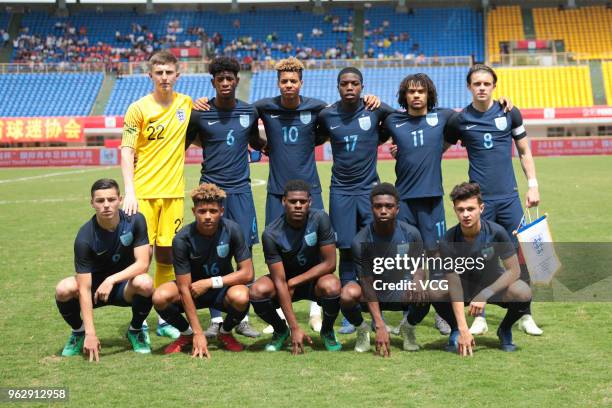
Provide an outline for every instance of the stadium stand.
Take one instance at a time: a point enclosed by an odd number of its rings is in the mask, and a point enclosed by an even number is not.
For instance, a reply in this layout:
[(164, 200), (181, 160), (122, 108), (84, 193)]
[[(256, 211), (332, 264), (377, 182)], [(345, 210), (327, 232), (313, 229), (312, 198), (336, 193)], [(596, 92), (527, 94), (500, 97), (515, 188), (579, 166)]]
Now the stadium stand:
[(612, 106), (612, 61), (607, 61), (602, 63), (602, 69), (605, 87), (605, 93), (607, 101), (607, 106)]
[[(116, 81), (115, 85), (106, 106), (104, 113), (106, 115), (124, 115), (129, 105), (141, 97), (151, 92), (151, 79), (146, 75), (135, 75), (125, 77)], [(210, 75), (193, 75), (185, 74), (180, 77), (175, 86), (177, 92), (183, 93), (195, 98), (214, 95), (214, 90), (210, 81)]]
[(489, 60), (493, 63), (500, 62), (501, 51), (500, 46), (500, 42), (507, 42), (515, 40), (524, 40), (523, 20), (520, 6), (499, 6), (487, 12), (487, 45)]
[(543, 8), (533, 8), (533, 14), (537, 39), (564, 40), (566, 51), (580, 54), (580, 59), (597, 59), (612, 55), (612, 9), (605, 6), (592, 6), (573, 9)]
[[(365, 19), (370, 22), (365, 26), (365, 30), (371, 34), (365, 40), (365, 50), (372, 49), (375, 57), (381, 52), (387, 55), (393, 55), (397, 52), (404, 55), (422, 53), (426, 56), (458, 56), (473, 55), (477, 61), (484, 61), (484, 41), (482, 13), (468, 8), (415, 8), (409, 14), (396, 13), (392, 7), (373, 7), (366, 10)], [(399, 41), (401, 33), (408, 33), (408, 41)], [(391, 37), (398, 36), (398, 41), (384, 42)]]
[(498, 81), (495, 96), (503, 95), (510, 97), (514, 104), (520, 108), (567, 107), (588, 107), (593, 106), (592, 84), (588, 66), (568, 66), (566, 67), (536, 67), (514, 68), (497, 68)]
[(0, 29), (5, 30), (9, 29), (8, 28), (10, 18), (10, 14), (2, 12), (0, 12)]
[[(424, 67), (416, 69), (400, 68), (369, 68), (361, 70), (364, 76), (364, 94), (375, 94), (384, 102), (398, 109), (397, 92), (400, 82), (406, 75), (416, 72), (423, 72), (430, 76), (437, 87), (439, 98), (439, 106), (454, 108), (465, 107), (471, 100), (465, 85), (465, 75), (468, 69), (463, 66), (452, 66), (448, 67)], [(338, 70), (305, 70), (303, 76), (304, 84), (301, 94), (331, 103), (339, 99), (336, 83)], [(253, 102), (264, 97), (269, 97), (278, 95), (276, 71), (263, 71), (254, 74), (251, 82), (251, 101)]]
[(0, 117), (43, 116), (66, 116), (70, 115), (81, 116), (89, 115), (104, 78), (104, 73), (72, 74), (74, 73), (54, 74), (10, 74), (0, 75)]
[[(292, 10), (263, 10), (233, 14), (213, 12), (182, 12), (172, 11), (157, 15), (141, 15), (130, 12), (78, 12), (66, 18), (51, 17), (45, 13), (35, 12), (24, 15), (21, 26), (28, 28), (27, 35), (41, 38), (44, 45), (47, 36), (57, 36), (72, 35), (74, 43), (87, 38), (87, 46), (105, 46), (121, 53), (122, 61), (137, 58), (131, 50), (136, 44), (148, 54), (152, 51), (164, 47), (207, 45), (214, 48), (217, 54), (226, 53), (241, 59), (247, 56), (257, 59), (268, 57), (277, 58), (296, 54), (301, 50), (307, 52), (305, 57), (323, 57), (328, 48), (337, 47), (346, 52), (348, 32), (352, 30), (352, 12), (348, 9), (333, 9), (327, 16)], [(46, 55), (45, 61), (66, 60), (63, 47), (52, 46), (55, 55)], [(302, 40), (298, 41), (298, 33), (302, 34)], [(13, 59), (20, 59), (16, 52)]]

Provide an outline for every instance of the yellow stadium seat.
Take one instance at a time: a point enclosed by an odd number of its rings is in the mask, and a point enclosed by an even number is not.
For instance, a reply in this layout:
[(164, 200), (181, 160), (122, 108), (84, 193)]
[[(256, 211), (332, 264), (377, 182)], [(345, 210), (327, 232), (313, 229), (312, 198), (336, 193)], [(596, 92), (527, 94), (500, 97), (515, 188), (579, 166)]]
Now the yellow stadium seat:
[(603, 63), (602, 66), (605, 88), (605, 92), (608, 106), (612, 106), (612, 62), (608, 61)]
[(578, 59), (599, 59), (609, 55), (612, 48), (612, 10), (602, 6), (590, 6), (573, 9), (559, 10), (555, 8), (534, 8), (533, 13), (536, 35), (537, 39), (564, 40), (566, 51), (577, 54)]
[[(509, 97), (518, 108), (573, 107), (588, 107), (593, 106), (593, 99), (589, 67), (585, 65), (580, 66), (536, 67), (526, 67), (514, 68), (506, 67), (496, 69), (498, 80), (495, 97), (502, 95)], [(612, 63), (607, 63), (609, 77), (606, 81), (606, 87), (612, 87), (612, 74)]]
[(500, 43), (503, 42), (524, 39), (523, 20), (520, 6), (499, 6), (487, 13), (487, 39), (489, 59), (492, 63), (496, 62), (500, 62)]

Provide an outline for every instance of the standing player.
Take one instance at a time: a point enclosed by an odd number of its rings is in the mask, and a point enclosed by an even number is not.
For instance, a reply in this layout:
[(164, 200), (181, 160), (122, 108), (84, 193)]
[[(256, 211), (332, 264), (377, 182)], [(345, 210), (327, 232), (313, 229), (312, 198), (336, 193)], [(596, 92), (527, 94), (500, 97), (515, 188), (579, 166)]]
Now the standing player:
[[(353, 266), (351, 255), (351, 244), (357, 232), (372, 221), (370, 193), (374, 185), (379, 184), (379, 178), (376, 170), (378, 146), (387, 140), (388, 136), (379, 131), (380, 124), (393, 109), (385, 104), (374, 110), (367, 110), (361, 95), (363, 87), (363, 77), (361, 72), (352, 66), (340, 70), (337, 79), (337, 85), (341, 100), (322, 110), (317, 117), (317, 135), (318, 143), (330, 140), (333, 157), (333, 162), (330, 191), (329, 213), (332, 225), (337, 235), (337, 246), (340, 252), (339, 275), (343, 286), (357, 278)], [(356, 329), (344, 320), (340, 333), (351, 333)]]
[(63, 318), (72, 327), (72, 333), (62, 352), (62, 356), (72, 356), (80, 354), (83, 349), (89, 356), (89, 361), (99, 361), (100, 343), (95, 332), (93, 309), (101, 306), (112, 305), (132, 308), (132, 319), (127, 332), (127, 337), (136, 353), (151, 353), (148, 333), (141, 327), (150, 311), (152, 304), (153, 283), (147, 272), (150, 258), (146, 223), (142, 213), (129, 217), (119, 209), (121, 202), (119, 187), (116, 181), (111, 179), (99, 179), (91, 186), (91, 204), (96, 214), (80, 228), (74, 244), (74, 258), (76, 277), (65, 278), (57, 284), (55, 297), (57, 306)]
[(376, 352), (384, 357), (390, 355), (390, 342), (388, 330), (382, 318), (381, 310), (409, 310), (406, 321), (401, 322), (400, 332), (403, 338), (403, 349), (407, 351), (419, 351), (415, 333), (416, 325), (422, 321), (429, 311), (429, 304), (425, 302), (426, 298), (420, 282), (424, 280), (424, 271), (420, 268), (413, 273), (401, 274), (402, 280), (410, 280), (416, 283), (414, 291), (395, 291), (376, 290), (372, 280), (373, 275), (369, 261), (371, 257), (366, 252), (384, 253), (385, 257), (393, 258), (397, 255), (408, 255), (417, 259), (422, 254), (423, 244), (419, 231), (413, 226), (397, 219), (399, 211), (399, 193), (391, 183), (380, 183), (373, 188), (370, 195), (373, 222), (361, 229), (354, 239), (351, 248), (355, 268), (359, 278), (359, 283), (354, 281), (347, 284), (343, 287), (341, 295), (341, 306), (343, 314), (357, 329), (357, 338), (354, 351), (365, 352), (370, 350), (370, 327), (363, 319), (359, 306), (361, 301), (367, 302), (367, 306), (374, 321), (376, 334)]
[[(336, 256), (335, 235), (328, 216), (324, 211), (311, 208), (310, 184), (302, 180), (291, 180), (286, 185), (282, 204), (285, 209), (285, 215), (277, 219), (266, 227), (262, 237), (264, 254), (270, 274), (259, 278), (250, 289), (251, 302), (257, 315), (275, 329), (272, 340), (265, 348), (269, 351), (279, 351), (290, 334), (293, 355), (304, 351), (303, 343), (305, 338), (311, 344), (311, 339), (299, 326), (291, 302), (306, 299), (318, 302), (322, 307), (324, 316), (320, 335), (328, 352), (341, 350), (341, 344), (337, 341), (333, 328), (334, 322), (339, 312), (340, 281), (333, 274), (336, 267)], [(279, 305), (282, 309), (287, 321), (281, 319), (276, 310)]]
[[(249, 250), (258, 242), (258, 234), (256, 214), (250, 182), (250, 172), (248, 160), (248, 145), (259, 150), (265, 145), (265, 141), (260, 140), (258, 128), (258, 114), (254, 107), (236, 98), (236, 89), (238, 85), (240, 65), (235, 59), (226, 57), (217, 57), (209, 64), (209, 71), (212, 76), (211, 82), (216, 92), (215, 98), (211, 99), (209, 111), (192, 111), (188, 144), (198, 135), (203, 151), (202, 175), (199, 183), (213, 183), (226, 192), (224, 217), (234, 221), (241, 227), (245, 242)], [(246, 320), (239, 329), (239, 333), (255, 338), (260, 334), (250, 327)], [(207, 331), (208, 336), (216, 335), (220, 324), (213, 324)], [(215, 312), (211, 310), (213, 317)]]
[[(501, 105), (491, 98), (496, 85), (497, 77), (493, 69), (483, 64), (476, 64), (469, 71), (467, 77), (467, 85), (473, 97), (472, 103), (450, 120), (445, 132), (445, 138), (448, 143), (453, 144), (460, 140), (467, 150), (469, 161), (469, 174), (470, 182), (478, 183), (482, 191), (484, 206), (483, 218), (497, 223), (503, 226), (511, 237), (520, 224), (524, 214), (519, 196), (512, 163), (512, 141), (516, 146), (522, 168), (528, 182), (528, 189), (525, 201), (526, 208), (537, 206), (540, 200), (534, 160), (531, 153), (520, 111), (516, 109), (506, 113)], [(518, 324), (530, 335), (542, 335), (542, 330), (535, 324), (529, 307)], [(484, 316), (478, 316), (473, 323), (471, 330), (473, 334), (481, 334), (488, 330)], [(528, 282), (529, 276), (523, 259), (521, 265), (521, 278)], [(513, 238), (516, 248), (519, 242)]]
[[(456, 270), (446, 271), (445, 277), (448, 281), (450, 298), (440, 299), (441, 294), (431, 294), (438, 298), (435, 304), (437, 311), (450, 325), (452, 329), (447, 350), (457, 352), (463, 356), (471, 355), (475, 344), (465, 319), (464, 306), (469, 304), (469, 315), (480, 316), (488, 302), (508, 310), (497, 331), (500, 342), (500, 346), (503, 351), (515, 351), (516, 347), (512, 341), (512, 326), (524, 313), (529, 306), (531, 291), (528, 285), (520, 279), (520, 268), (514, 245), (505, 229), (500, 225), (482, 218), (484, 206), (479, 187), (477, 183), (463, 183), (454, 187), (450, 195), (459, 224), (448, 230), (440, 246), (441, 256), (446, 259), (462, 260), (466, 270)], [(468, 267), (467, 259), (473, 259), (472, 267)], [(501, 259), (503, 267), (499, 264)]]
[[(173, 87), (179, 76), (176, 57), (167, 51), (160, 51), (152, 56), (149, 61), (149, 75), (154, 85), (154, 91), (131, 104), (126, 112), (121, 147), (121, 166), (126, 194), (123, 203), (123, 209), (128, 216), (133, 215), (140, 211), (146, 218), (150, 244), (154, 249), (156, 264), (154, 279), (155, 288), (175, 278), (172, 266), (172, 239), (182, 226), (184, 213), (183, 202), (185, 185), (184, 176), (185, 141), (192, 105), (190, 97), (173, 91)], [(177, 339), (179, 332), (160, 318), (157, 329), (157, 334)]]
[[(176, 272), (176, 282), (168, 282), (157, 288), (153, 296), (153, 301), (157, 312), (181, 332), (181, 336), (165, 348), (164, 354), (180, 352), (183, 347), (193, 345), (192, 356), (209, 357), (207, 342), (197, 315), (197, 309), (213, 307), (228, 312), (217, 337), (222, 347), (230, 351), (238, 352), (243, 350), (243, 346), (232, 336), (231, 331), (246, 316), (249, 307), (248, 284), (254, 276), (251, 254), (245, 242), (241, 228), (238, 224), (222, 216), (224, 212), (223, 202), (226, 198), (225, 192), (213, 184), (202, 184), (191, 192), (193, 203), (192, 211), (196, 220), (182, 229), (173, 240), (174, 267)], [(232, 263), (233, 257), (238, 267), (234, 270)], [(188, 321), (180, 314), (184, 310)]]
[[(280, 61), (275, 65), (280, 95), (272, 98), (261, 99), (254, 104), (264, 125), (267, 141), (266, 150), (269, 156), (269, 176), (267, 184), (267, 190), (265, 224), (268, 225), (284, 214), (282, 203), (285, 184), (290, 180), (303, 179), (312, 186), (312, 208), (324, 209), (321, 193), (321, 186), (315, 163), (315, 147), (316, 143), (315, 130), (317, 115), (328, 104), (318, 99), (301, 96), (300, 91), (303, 84), (302, 77), (304, 66), (298, 59), (291, 57)], [(311, 303), (310, 324), (314, 331), (320, 331), (321, 322), (320, 310), (315, 303)], [(367, 107), (371, 109), (379, 106), (378, 98), (365, 96), (364, 99)], [(206, 99), (196, 101), (196, 108), (207, 109)]]

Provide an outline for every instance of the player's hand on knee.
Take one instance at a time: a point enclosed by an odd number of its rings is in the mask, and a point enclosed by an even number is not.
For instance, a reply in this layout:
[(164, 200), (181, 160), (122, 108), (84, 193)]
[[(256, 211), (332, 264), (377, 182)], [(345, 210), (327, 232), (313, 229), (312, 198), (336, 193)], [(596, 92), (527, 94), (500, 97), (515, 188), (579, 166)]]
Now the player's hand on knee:
[(529, 188), (527, 192), (526, 199), (526, 203), (525, 203), (527, 208), (536, 207), (539, 205), (540, 199), (539, 191), (537, 187), (535, 188)]
[(459, 336), (457, 340), (458, 350), (458, 354), (463, 357), (469, 357), (473, 356), (473, 350), (475, 346), (475, 341), (472, 334), (467, 329), (460, 331)]
[(114, 284), (107, 279), (105, 279), (100, 286), (99, 286), (94, 295), (94, 303), (102, 302), (103, 303), (107, 303)]
[(381, 99), (374, 95), (365, 95), (363, 99), (366, 109), (371, 111), (376, 109), (380, 107), (381, 103)]
[(311, 337), (305, 334), (301, 328), (297, 327), (297, 328), (291, 331), (291, 335), (292, 353), (293, 355), (302, 354), (305, 352), (304, 347), (304, 339), (312, 346), (313, 343)]
[(207, 341), (205, 336), (203, 333), (193, 334), (192, 353), (192, 357), (206, 358), (210, 360), (210, 354), (207, 348)]
[(390, 339), (389, 334), (386, 329), (386, 326), (381, 328), (376, 328), (376, 341), (375, 339), (376, 347), (376, 354), (382, 357), (390, 357)]
[(126, 192), (125, 196), (123, 199), (123, 203), (122, 208), (126, 215), (130, 216), (136, 214), (138, 211), (138, 202), (136, 198), (135, 194)]
[(202, 279), (197, 281), (190, 284), (190, 290), (191, 294), (194, 299), (206, 293), (212, 286), (212, 280), (210, 279)]
[(101, 348), (100, 342), (95, 334), (86, 334), (83, 347), (83, 353), (89, 357), (89, 362), (95, 361), (99, 363), (99, 352)]
[(209, 98), (205, 97), (201, 97), (194, 102), (193, 107), (195, 110), (202, 111), (206, 111), (210, 110)]

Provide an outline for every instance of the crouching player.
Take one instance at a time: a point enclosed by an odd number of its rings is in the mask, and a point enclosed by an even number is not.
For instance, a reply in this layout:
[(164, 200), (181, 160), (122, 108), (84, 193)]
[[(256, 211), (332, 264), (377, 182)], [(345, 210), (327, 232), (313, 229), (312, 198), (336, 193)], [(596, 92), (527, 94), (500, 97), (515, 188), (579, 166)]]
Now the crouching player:
[(487, 303), (495, 304), (508, 310), (497, 331), (502, 351), (515, 351), (516, 347), (512, 341), (512, 326), (524, 313), (529, 306), (531, 298), (531, 289), (524, 281), (519, 280), (520, 268), (515, 248), (505, 229), (498, 224), (481, 218), (484, 207), (479, 184), (465, 182), (454, 187), (450, 195), (459, 224), (449, 229), (440, 244), (440, 252), (443, 259), (464, 260), (459, 271), (459, 263), (455, 262), (454, 270), (446, 270), (443, 279), (448, 279), (448, 292), (431, 292), (430, 296), (438, 314), (452, 326), (447, 350), (459, 352), (462, 356), (472, 355), (475, 342), (468, 328), (464, 312), (464, 306), (469, 306), (469, 315), (479, 317)]
[[(258, 316), (272, 326), (274, 330), (272, 341), (266, 345), (266, 351), (279, 351), (287, 339), (291, 335), (292, 354), (297, 354), (304, 351), (303, 343), (305, 339), (312, 345), (312, 340), (304, 332), (298, 324), (291, 302), (307, 299), (322, 305), (323, 319), (320, 334), (326, 349), (330, 351), (341, 350), (341, 345), (336, 339), (333, 326), (339, 312), (340, 280), (333, 274), (336, 267), (336, 254), (335, 235), (328, 215), (322, 210), (310, 209), (311, 201), (311, 186), (303, 180), (289, 180), (285, 186), (282, 201), (284, 216), (278, 218), (267, 226), (262, 236), (264, 255), (270, 274), (259, 278), (250, 289), (250, 296), (254, 309)], [(281, 319), (275, 309), (280, 305), (287, 322)]]
[(100, 342), (96, 335), (93, 316), (93, 309), (101, 306), (112, 305), (132, 308), (132, 319), (127, 332), (127, 337), (136, 353), (150, 353), (150, 343), (147, 332), (141, 327), (152, 307), (151, 298), (153, 291), (153, 283), (147, 272), (149, 265), (149, 244), (145, 219), (142, 214), (137, 213), (129, 217), (120, 209), (121, 199), (119, 187), (116, 181), (111, 179), (99, 179), (91, 186), (91, 204), (96, 214), (80, 228), (74, 243), (74, 258), (76, 277), (68, 277), (58, 283), (55, 296), (57, 306), (63, 318), (72, 327), (72, 333), (62, 352), (62, 356), (72, 356), (80, 354), (83, 349), (91, 361), (99, 361)]
[(357, 340), (355, 346), (356, 352), (366, 352), (370, 350), (370, 326), (363, 319), (359, 306), (360, 301), (364, 302), (363, 309), (368, 308), (373, 319), (376, 332), (376, 352), (384, 357), (390, 355), (390, 342), (389, 333), (381, 314), (381, 310), (409, 311), (407, 318), (400, 326), (400, 332), (403, 338), (403, 349), (407, 351), (415, 351), (419, 350), (415, 334), (415, 326), (422, 321), (429, 311), (429, 305), (426, 301), (426, 293), (421, 283), (425, 277), (422, 267), (413, 272), (398, 270), (399, 274), (393, 273), (393, 277), (401, 277), (403, 281), (415, 282), (410, 290), (390, 290), (379, 287), (373, 280), (372, 252), (377, 254), (381, 253), (387, 258), (394, 258), (398, 255), (407, 255), (412, 258), (421, 258), (423, 250), (423, 243), (419, 231), (413, 226), (397, 219), (399, 211), (399, 195), (397, 190), (391, 183), (381, 183), (372, 189), (370, 196), (373, 218), (373, 222), (361, 229), (354, 239), (352, 245), (352, 255), (356, 272), (360, 282), (350, 282), (343, 287), (341, 295), (341, 305), (342, 311), (347, 320), (357, 328)]
[[(173, 263), (177, 280), (163, 284), (156, 289), (153, 298), (154, 307), (161, 317), (179, 330), (181, 334), (179, 338), (165, 348), (164, 353), (168, 354), (179, 352), (186, 346), (192, 345), (192, 356), (205, 357), (210, 358), (207, 341), (197, 316), (197, 309), (214, 307), (227, 313), (217, 337), (221, 346), (227, 350), (237, 352), (245, 348), (231, 334), (232, 329), (241, 322), (249, 309), (249, 292), (246, 284), (253, 280), (254, 274), (251, 256), (240, 227), (237, 223), (223, 217), (224, 208), (222, 203), (226, 196), (224, 191), (213, 184), (204, 183), (191, 192), (195, 221), (181, 229), (173, 240)], [(232, 267), (232, 257), (237, 262), (237, 270)], [(181, 314), (184, 310), (187, 320)]]

